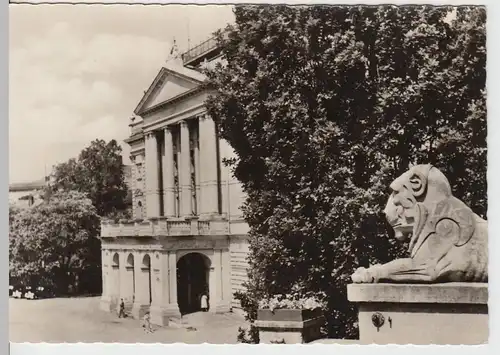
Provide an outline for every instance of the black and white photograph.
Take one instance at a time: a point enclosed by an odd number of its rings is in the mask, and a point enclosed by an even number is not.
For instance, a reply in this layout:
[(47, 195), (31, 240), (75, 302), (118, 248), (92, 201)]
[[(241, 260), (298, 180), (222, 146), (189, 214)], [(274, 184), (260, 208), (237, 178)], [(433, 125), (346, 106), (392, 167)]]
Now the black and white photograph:
[(9, 302), (9, 340), (13, 343), (107, 343), (212, 344), (475, 345), (489, 343), (488, 279), (488, 229), (486, 43), (487, 6), (474, 5), (206, 4), (71, 4), (10, 2), (9, 7)]

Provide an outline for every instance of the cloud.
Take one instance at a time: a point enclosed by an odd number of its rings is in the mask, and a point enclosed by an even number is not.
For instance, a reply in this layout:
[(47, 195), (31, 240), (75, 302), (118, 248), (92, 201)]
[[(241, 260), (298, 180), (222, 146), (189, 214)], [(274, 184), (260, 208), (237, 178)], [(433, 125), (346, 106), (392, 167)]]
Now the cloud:
[[(11, 48), (10, 56), (10, 181), (36, 180), (43, 175), (45, 168), (75, 156), (93, 139), (100, 138), (108, 140), (114, 138), (121, 142), (128, 134), (128, 117), (162, 64), (169, 47), (168, 42), (141, 36), (127, 35), (98, 34), (85, 39), (66, 22), (58, 22), (41, 34), (26, 38), (22, 46)], [(122, 144), (127, 157), (128, 145)]]

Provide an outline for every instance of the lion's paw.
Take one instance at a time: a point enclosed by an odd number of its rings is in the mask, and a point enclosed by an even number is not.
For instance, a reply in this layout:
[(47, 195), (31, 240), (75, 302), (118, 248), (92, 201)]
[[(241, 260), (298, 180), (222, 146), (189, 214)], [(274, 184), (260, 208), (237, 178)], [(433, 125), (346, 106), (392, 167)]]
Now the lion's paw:
[(370, 269), (367, 269), (363, 267), (359, 267), (351, 276), (351, 280), (352, 278), (353, 283), (372, 283), (376, 280)]

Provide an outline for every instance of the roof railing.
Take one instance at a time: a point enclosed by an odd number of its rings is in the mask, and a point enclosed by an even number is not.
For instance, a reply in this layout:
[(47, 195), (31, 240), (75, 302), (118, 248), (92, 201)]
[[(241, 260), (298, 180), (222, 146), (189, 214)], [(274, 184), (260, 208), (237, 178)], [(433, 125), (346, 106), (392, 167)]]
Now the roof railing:
[[(187, 51), (180, 55), (185, 66), (194, 60), (201, 57), (206, 54), (215, 50), (219, 49), (219, 45), (217, 41), (216, 37), (212, 37), (199, 44)], [(226, 31), (222, 34), (226, 36)]]

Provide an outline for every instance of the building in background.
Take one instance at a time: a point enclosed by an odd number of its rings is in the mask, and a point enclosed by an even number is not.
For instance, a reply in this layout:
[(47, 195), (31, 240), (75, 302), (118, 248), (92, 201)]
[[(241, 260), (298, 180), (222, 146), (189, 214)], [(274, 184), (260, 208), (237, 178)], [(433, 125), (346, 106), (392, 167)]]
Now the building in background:
[(9, 185), (9, 204), (18, 207), (26, 208), (27, 207), (31, 207), (40, 203), (43, 199), (43, 190), (47, 185), (47, 179), (43, 179), (41, 180), (32, 182), (24, 183), (14, 183)]
[(248, 245), (247, 240), (248, 226), (242, 217), (241, 207), (244, 197), (240, 184), (222, 162), (224, 158), (234, 157), (234, 153), (228, 143), (218, 137), (216, 123), (207, 115), (204, 103), (209, 93), (201, 85), (206, 79), (200, 69), (221, 61), (221, 50), (213, 38), (170, 60), (160, 71), (136, 108), (130, 125), (131, 135), (126, 141), (131, 147), (133, 220), (126, 223), (103, 222), (101, 231), (102, 247), (102, 269), (103, 291), (101, 304), (103, 309), (114, 310), (121, 298), (134, 317), (141, 317), (149, 309), (153, 324), (166, 325), (170, 319), (199, 310), (202, 293), (208, 295), (210, 312), (223, 313), (240, 307), (233, 293), (241, 289), (246, 277)]

